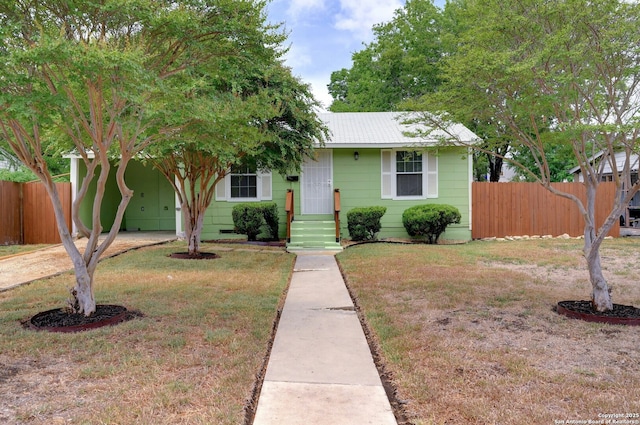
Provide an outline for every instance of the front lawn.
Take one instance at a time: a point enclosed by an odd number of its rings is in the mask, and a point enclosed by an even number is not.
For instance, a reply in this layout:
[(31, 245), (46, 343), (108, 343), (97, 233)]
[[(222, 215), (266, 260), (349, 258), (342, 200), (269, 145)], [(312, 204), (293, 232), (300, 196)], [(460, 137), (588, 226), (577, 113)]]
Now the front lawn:
[[(168, 258), (166, 254), (184, 250), (184, 242), (140, 249), (103, 261), (98, 267), (96, 297), (100, 304), (120, 304), (143, 313), (144, 317), (111, 327), (74, 334), (58, 334), (25, 330), (19, 322), (41, 311), (63, 306), (73, 279), (71, 273), (39, 281), (0, 294), (0, 424), (242, 424), (245, 419), (245, 407), (251, 398), (256, 378), (263, 364), (277, 311), (289, 279), (295, 256), (282, 252), (221, 251), (219, 260), (179, 260)], [(203, 250), (215, 252), (215, 247), (204, 243)]]
[[(640, 328), (588, 323), (563, 317), (552, 311), (557, 301), (589, 298), (590, 285), (581, 253), (582, 242), (574, 240), (532, 240), (507, 242), (480, 242), (451, 246), (372, 244), (350, 247), (337, 257), (379, 346), (387, 371), (391, 373), (408, 420), (415, 424), (552, 424), (562, 421), (600, 421), (609, 414), (631, 415), (627, 419), (640, 421)], [(640, 306), (640, 242), (636, 239), (606, 240), (602, 252), (605, 275), (613, 287), (614, 303)]]

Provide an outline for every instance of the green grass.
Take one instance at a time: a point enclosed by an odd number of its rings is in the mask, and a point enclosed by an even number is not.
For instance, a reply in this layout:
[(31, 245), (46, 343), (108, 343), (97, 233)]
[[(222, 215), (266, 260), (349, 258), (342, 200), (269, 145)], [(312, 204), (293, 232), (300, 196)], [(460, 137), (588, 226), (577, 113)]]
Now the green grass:
[[(7, 409), (14, 417), (33, 424), (67, 421), (80, 424), (176, 424), (238, 424), (244, 421), (244, 410), (263, 362), (275, 317), (292, 269), (294, 257), (281, 251), (268, 252), (248, 251), (220, 252), (221, 258), (213, 260), (179, 260), (168, 258), (167, 254), (183, 249), (183, 243), (172, 244), (133, 251), (104, 261), (97, 267), (96, 280), (96, 302), (121, 304), (132, 310), (139, 310), (145, 316), (114, 326), (76, 334), (58, 334), (25, 330), (19, 322), (40, 311), (63, 306), (74, 277), (68, 274), (37, 282), (0, 294), (0, 365), (12, 365), (18, 369), (15, 378), (0, 382), (0, 393), (25, 394), (16, 400), (0, 402), (0, 410)], [(203, 250), (214, 251), (214, 246), (205, 245)]]

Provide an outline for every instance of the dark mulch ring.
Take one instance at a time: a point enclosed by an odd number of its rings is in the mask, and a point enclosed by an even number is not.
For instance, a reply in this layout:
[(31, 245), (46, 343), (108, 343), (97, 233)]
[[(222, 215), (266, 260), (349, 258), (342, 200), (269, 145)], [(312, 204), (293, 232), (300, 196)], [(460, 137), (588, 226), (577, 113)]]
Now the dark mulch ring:
[(594, 310), (591, 301), (586, 301), (563, 301), (558, 303), (556, 310), (558, 313), (569, 317), (592, 322), (629, 325), (640, 325), (640, 309), (632, 306), (616, 304), (613, 304), (613, 310), (602, 312), (598, 312)]
[(187, 252), (178, 252), (167, 255), (171, 258), (180, 259), (193, 259), (197, 260), (210, 259), (216, 259), (220, 256), (214, 253), (202, 252), (192, 255)]
[(139, 312), (128, 310), (126, 307), (118, 305), (97, 305), (95, 313), (88, 317), (83, 314), (70, 313), (62, 308), (54, 309), (42, 312), (35, 315), (23, 323), (26, 328), (37, 330), (44, 330), (52, 332), (75, 332), (113, 325), (142, 316)]

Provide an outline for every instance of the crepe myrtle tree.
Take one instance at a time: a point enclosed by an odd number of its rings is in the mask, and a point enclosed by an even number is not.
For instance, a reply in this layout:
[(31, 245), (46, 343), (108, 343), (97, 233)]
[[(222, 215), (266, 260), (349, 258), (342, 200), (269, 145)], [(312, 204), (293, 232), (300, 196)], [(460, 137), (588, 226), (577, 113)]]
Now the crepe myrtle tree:
[(201, 88), (208, 93), (205, 100), (191, 106), (191, 120), (179, 135), (145, 149), (145, 156), (169, 181), (177, 195), (181, 208), (189, 256), (199, 255), (204, 215), (214, 199), (216, 185), (230, 172), (233, 166), (248, 166), (253, 169), (277, 171), (283, 174), (299, 169), (306, 155), (311, 155), (315, 143), (321, 143), (326, 139), (327, 130), (315, 113), (320, 104), (314, 99), (309, 87), (293, 76), (290, 70), (279, 62), (275, 49), (270, 55), (256, 55), (248, 62), (237, 62), (244, 70), (243, 76), (234, 72), (224, 77), (220, 74), (207, 76), (205, 86)]
[[(592, 302), (595, 310), (601, 312), (613, 309), (610, 287), (603, 276), (599, 249), (605, 237), (616, 222), (633, 196), (640, 188), (640, 182), (631, 179), (633, 157), (640, 152), (640, 86), (640, 4), (618, 0), (556, 0), (544, 2), (533, 0), (456, 0), (460, 5), (460, 18), (466, 28), (457, 38), (458, 50), (444, 61), (445, 82), (437, 95), (423, 97), (423, 108), (436, 113), (421, 113), (416, 122), (425, 123), (423, 135), (435, 129), (444, 130), (448, 122), (462, 115), (491, 116), (507, 133), (517, 150), (528, 149), (533, 159), (534, 169), (512, 160), (505, 158), (556, 195), (569, 199), (577, 205), (584, 220), (584, 252), (590, 277)], [(552, 186), (549, 159), (549, 147), (566, 146), (572, 151), (583, 177), (586, 201)], [(595, 220), (596, 192), (607, 167), (612, 172), (616, 191), (608, 216), (599, 227)], [(453, 133), (443, 137), (443, 143), (461, 143)]]
[[(212, 61), (221, 67), (223, 57), (233, 57), (247, 45), (258, 40), (263, 29), (249, 26), (243, 17), (262, 9), (264, 3), (258, 1), (230, 0), (205, 1), (105, 0), (98, 2), (44, 0), (36, 2), (23, 0), (0, 0), (0, 129), (12, 151), (43, 183), (52, 201), (62, 242), (73, 263), (75, 274), (75, 284), (69, 304), (71, 311), (89, 316), (97, 309), (93, 287), (95, 269), (101, 256), (115, 239), (133, 191), (125, 183), (125, 171), (129, 162), (147, 147), (167, 137), (171, 137), (185, 125), (182, 103), (167, 105), (168, 99), (175, 99), (179, 90), (187, 97), (199, 81), (198, 69), (210, 69)], [(72, 151), (81, 158), (87, 172), (79, 186), (72, 210), (72, 219), (79, 233), (89, 239), (83, 253), (76, 247), (63, 215), (60, 200), (44, 155)], [(121, 197), (112, 226), (104, 238), (100, 215), (107, 179), (114, 172)], [(86, 198), (90, 185), (96, 185), (95, 196), (90, 200), (92, 208), (91, 223), (84, 223), (79, 216), (79, 206)]]

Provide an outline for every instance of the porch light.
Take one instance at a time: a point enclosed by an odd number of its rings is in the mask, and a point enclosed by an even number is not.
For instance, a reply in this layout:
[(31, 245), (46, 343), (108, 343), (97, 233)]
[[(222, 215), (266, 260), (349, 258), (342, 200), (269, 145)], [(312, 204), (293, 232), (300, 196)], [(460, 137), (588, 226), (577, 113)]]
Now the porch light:
[(357, 160), (359, 159), (359, 153), (358, 151), (354, 151), (354, 160), (358, 161)]

